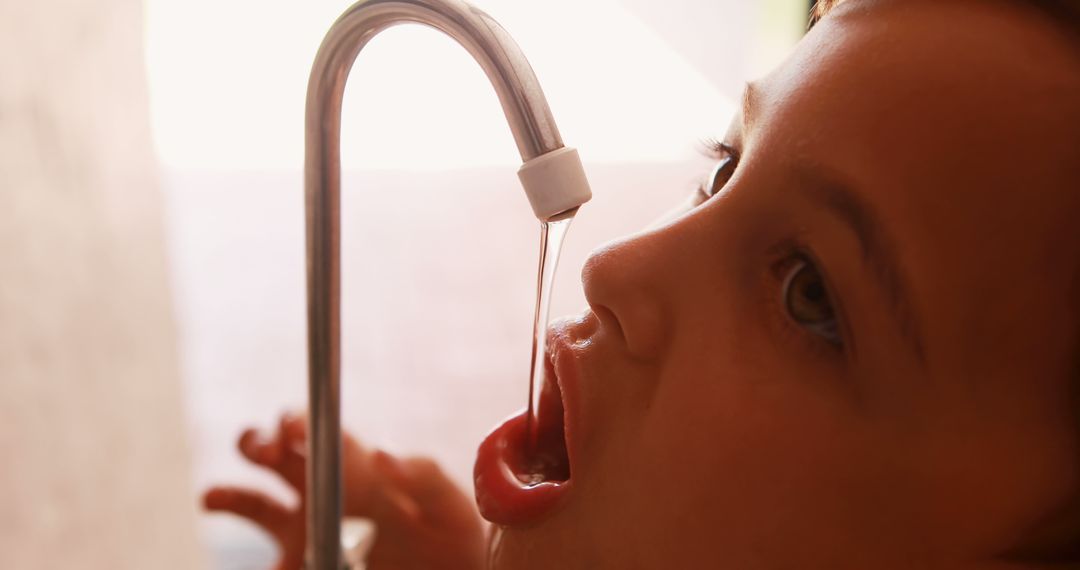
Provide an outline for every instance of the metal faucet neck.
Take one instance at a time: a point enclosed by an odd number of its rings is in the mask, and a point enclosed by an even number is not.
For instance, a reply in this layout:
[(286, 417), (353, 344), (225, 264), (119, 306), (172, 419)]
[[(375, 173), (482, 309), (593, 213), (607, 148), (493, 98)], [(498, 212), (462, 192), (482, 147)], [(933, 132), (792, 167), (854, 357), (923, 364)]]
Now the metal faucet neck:
[[(454, 38), (477, 60), (494, 86), (525, 165), (521, 177), (538, 216), (545, 218), (581, 205), (590, 195), (576, 152), (565, 151), (549, 156), (564, 146), (541, 88), (527, 60), (507, 32), (485, 13), (460, 0), (363, 0), (350, 7), (332, 26), (319, 49), (309, 79), (306, 110), (305, 178), (307, 235), (309, 399), (308, 524), (308, 567), (315, 570), (340, 570), (343, 566), (340, 538), (341, 533), (340, 310), (340, 146), (341, 108), (345, 85), (356, 56), (373, 37), (388, 27), (408, 22), (431, 26)], [(576, 188), (558, 194), (543, 188)]]

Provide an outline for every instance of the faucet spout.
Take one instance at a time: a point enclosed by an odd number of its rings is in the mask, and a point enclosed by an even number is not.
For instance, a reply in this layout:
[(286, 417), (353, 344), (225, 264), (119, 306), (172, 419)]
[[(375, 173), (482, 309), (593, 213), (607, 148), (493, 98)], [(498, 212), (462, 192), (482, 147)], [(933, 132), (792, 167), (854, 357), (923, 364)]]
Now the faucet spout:
[(348, 75), (357, 55), (372, 38), (387, 27), (410, 22), (434, 27), (455, 39), (476, 59), (492, 82), (524, 163), (518, 174), (537, 217), (544, 221), (565, 215), (592, 197), (577, 152), (564, 146), (545, 97), (529, 63), (506, 31), (487, 14), (460, 0), (361, 0), (348, 9), (332, 26), (319, 49), (309, 79), (306, 108), (305, 173), (307, 251), (309, 395), (309, 456), (307, 478), (308, 515), (307, 530), (309, 542), (306, 567), (316, 570), (340, 570), (344, 568), (340, 541), (341, 527), (340, 316), (340, 136), (342, 99)]

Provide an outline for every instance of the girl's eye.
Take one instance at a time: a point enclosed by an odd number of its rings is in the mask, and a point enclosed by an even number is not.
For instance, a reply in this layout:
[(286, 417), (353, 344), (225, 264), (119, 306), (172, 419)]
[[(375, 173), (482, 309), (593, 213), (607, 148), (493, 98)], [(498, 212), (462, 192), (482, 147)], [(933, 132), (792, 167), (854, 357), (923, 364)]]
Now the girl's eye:
[(787, 275), (782, 290), (782, 304), (789, 316), (795, 323), (816, 335), (835, 345), (841, 345), (842, 343), (836, 316), (826, 288), (824, 280), (814, 265), (807, 260), (801, 259), (792, 266)]
[(699, 188), (703, 201), (713, 197), (721, 191), (732, 177), (737, 166), (739, 157), (737, 152), (731, 145), (715, 141), (707, 141), (707, 154), (718, 161), (715, 166)]

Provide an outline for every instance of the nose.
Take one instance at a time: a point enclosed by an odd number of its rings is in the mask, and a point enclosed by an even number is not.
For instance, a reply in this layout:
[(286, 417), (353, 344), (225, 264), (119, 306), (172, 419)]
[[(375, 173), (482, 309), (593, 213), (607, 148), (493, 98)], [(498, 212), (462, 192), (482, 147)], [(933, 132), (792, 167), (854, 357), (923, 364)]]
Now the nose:
[(671, 286), (676, 277), (671, 271), (672, 262), (661, 232), (654, 231), (640, 234), (612, 242), (593, 252), (587, 260), (582, 271), (582, 279), (586, 300), (600, 322), (601, 328), (621, 338), (628, 355), (635, 359), (649, 361), (657, 359), (663, 352), (665, 341), (668, 337), (670, 316), (667, 309), (666, 295), (672, 294)]

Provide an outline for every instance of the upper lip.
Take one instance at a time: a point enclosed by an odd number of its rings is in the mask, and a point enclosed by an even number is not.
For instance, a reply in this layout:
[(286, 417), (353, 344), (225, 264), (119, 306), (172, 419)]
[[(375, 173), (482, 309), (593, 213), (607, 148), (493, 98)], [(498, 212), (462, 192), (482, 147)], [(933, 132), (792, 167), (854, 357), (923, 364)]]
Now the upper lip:
[(553, 324), (549, 330), (548, 349), (552, 375), (560, 390), (563, 409), (564, 433), (571, 474), (578, 465), (578, 446), (580, 445), (582, 416), (580, 412), (580, 402), (581, 354), (586, 343), (591, 344), (591, 335), (595, 328), (595, 315), (588, 313), (584, 317), (564, 319)]

